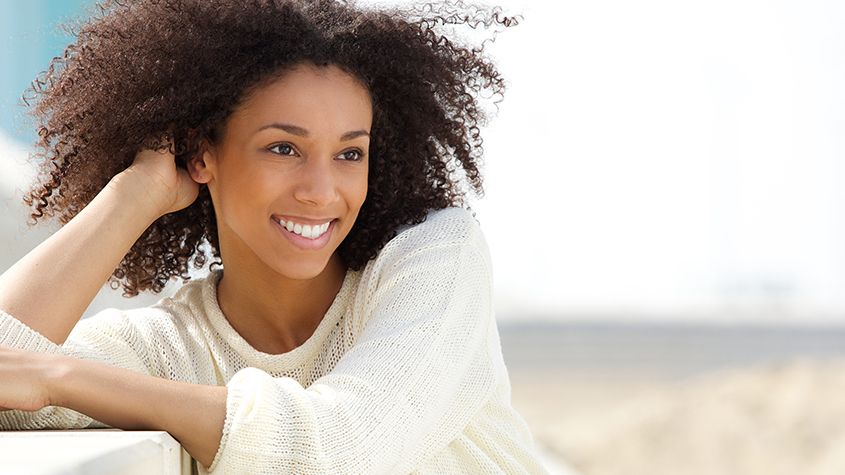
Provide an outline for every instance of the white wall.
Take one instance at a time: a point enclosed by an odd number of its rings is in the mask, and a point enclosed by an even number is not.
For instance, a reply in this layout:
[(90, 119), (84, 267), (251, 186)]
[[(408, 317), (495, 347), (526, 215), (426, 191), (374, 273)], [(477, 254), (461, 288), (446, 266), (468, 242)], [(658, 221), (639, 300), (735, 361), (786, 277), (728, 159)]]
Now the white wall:
[(485, 224), (495, 256), (499, 314), (517, 319), (539, 313), (559, 318), (613, 318), (726, 321), (837, 322), (845, 307), (845, 228), (843, 224), (843, 132), (845, 68), (845, 3), (815, 1), (772, 2), (751, 0), (698, 2), (598, 0), (587, 2), (504, 2), (507, 12), (523, 12), (522, 24), (501, 34), (489, 49), (510, 84), (500, 114), (486, 131), (488, 196), (475, 205)]

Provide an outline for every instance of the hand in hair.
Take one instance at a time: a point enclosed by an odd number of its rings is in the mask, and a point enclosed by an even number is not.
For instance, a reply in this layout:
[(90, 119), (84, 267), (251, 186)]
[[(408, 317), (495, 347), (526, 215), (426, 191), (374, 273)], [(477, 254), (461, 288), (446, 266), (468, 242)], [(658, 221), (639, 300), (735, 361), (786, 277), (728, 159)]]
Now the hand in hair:
[(124, 192), (155, 204), (163, 215), (183, 209), (195, 201), (199, 192), (199, 185), (190, 175), (187, 170), (176, 165), (172, 137), (165, 135), (163, 144), (159, 147), (144, 147), (136, 155), (132, 164), (113, 178), (109, 186), (125, 188)]

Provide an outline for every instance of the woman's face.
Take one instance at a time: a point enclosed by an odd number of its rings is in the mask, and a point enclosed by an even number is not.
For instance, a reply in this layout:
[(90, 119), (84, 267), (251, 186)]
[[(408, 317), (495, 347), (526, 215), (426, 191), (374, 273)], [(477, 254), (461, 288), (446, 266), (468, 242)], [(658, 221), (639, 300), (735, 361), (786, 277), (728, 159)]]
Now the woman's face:
[(191, 172), (196, 180), (207, 184), (215, 209), (223, 264), (236, 260), (248, 266), (266, 266), (278, 273), (294, 279), (310, 279), (321, 273), (331, 257), (351, 229), (367, 194), (369, 133), (372, 122), (371, 98), (366, 88), (354, 78), (335, 66), (319, 67), (304, 62), (285, 73), (273, 82), (253, 92), (229, 117), (222, 139), (202, 153), (203, 160), (192, 160)]

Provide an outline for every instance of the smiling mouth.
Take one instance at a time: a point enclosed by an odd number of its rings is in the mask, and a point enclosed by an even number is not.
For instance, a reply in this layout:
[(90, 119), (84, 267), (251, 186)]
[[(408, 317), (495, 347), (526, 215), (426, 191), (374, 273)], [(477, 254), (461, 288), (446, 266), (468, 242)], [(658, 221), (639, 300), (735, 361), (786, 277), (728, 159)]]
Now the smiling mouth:
[(326, 246), (331, 239), (338, 219), (330, 221), (326, 230), (315, 237), (307, 237), (287, 229), (276, 219), (271, 219), (274, 225), (285, 238), (297, 247), (304, 250), (319, 250)]
[(308, 239), (316, 239), (325, 234), (337, 219), (331, 219), (319, 225), (307, 224), (303, 224), (292, 221), (286, 221), (282, 218), (278, 218), (274, 216), (271, 218), (278, 223), (283, 228), (292, 233)]

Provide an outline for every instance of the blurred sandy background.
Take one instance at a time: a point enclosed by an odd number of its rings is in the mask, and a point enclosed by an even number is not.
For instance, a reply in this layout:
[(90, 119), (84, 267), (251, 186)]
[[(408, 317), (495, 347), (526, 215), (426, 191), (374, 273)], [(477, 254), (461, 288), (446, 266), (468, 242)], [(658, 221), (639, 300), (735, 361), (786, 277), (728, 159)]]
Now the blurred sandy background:
[(506, 326), (502, 329), (503, 348), (513, 383), (513, 402), (532, 427), (538, 444), (558, 470), (551, 473), (596, 475), (703, 474), (845, 474), (845, 353), (845, 331), (840, 328), (793, 328), (753, 326), (643, 325), (568, 324), (538, 327)]

